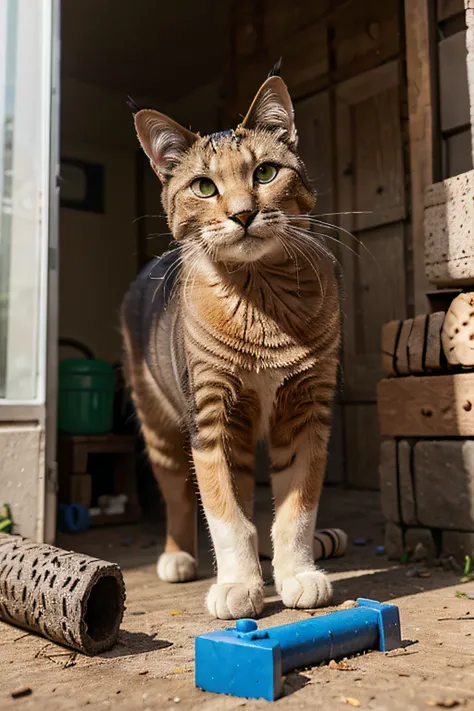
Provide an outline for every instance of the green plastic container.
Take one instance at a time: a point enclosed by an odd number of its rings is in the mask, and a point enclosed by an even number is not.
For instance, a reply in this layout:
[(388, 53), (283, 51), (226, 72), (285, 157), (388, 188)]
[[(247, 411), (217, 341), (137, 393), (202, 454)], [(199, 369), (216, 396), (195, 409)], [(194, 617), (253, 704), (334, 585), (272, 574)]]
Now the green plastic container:
[(104, 434), (110, 432), (113, 427), (113, 411), (115, 384), (115, 372), (112, 366), (104, 361), (95, 359), (71, 358), (63, 360), (59, 365), (58, 402), (58, 426), (59, 430), (76, 435)]

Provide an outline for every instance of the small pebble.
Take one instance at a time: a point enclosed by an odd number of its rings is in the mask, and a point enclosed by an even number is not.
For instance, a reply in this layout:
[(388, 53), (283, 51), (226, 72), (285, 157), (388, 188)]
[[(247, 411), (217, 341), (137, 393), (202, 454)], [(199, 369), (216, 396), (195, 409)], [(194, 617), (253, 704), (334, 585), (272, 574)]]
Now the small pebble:
[(358, 607), (358, 604), (356, 600), (352, 600), (350, 599), (345, 601), (339, 605), (339, 609), (350, 609), (356, 607)]
[(179, 703), (181, 701), (180, 697), (174, 697), (173, 702), (175, 703)]
[(32, 694), (32, 689), (29, 687), (22, 687), (11, 692), (11, 694), (10, 694), (13, 699), (17, 699), (22, 698), (28, 696)]
[(376, 547), (375, 552), (377, 556), (381, 556), (385, 554), (385, 546), (381, 545)]
[(414, 561), (419, 562), (426, 560), (428, 556), (428, 552), (426, 547), (420, 542), (416, 544), (412, 557)]
[(366, 538), (360, 537), (353, 540), (355, 546), (365, 546), (367, 543), (368, 542)]
[(153, 539), (149, 541), (145, 543), (143, 543), (140, 547), (143, 549), (145, 549), (153, 547), (156, 545), (157, 545), (157, 541)]

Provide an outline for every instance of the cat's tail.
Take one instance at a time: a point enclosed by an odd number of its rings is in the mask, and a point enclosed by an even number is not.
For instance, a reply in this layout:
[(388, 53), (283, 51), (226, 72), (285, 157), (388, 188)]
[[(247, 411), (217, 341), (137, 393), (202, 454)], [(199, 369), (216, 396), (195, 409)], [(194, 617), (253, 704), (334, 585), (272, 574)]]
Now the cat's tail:
[[(331, 528), (329, 529), (319, 529), (314, 532), (313, 544), (314, 560), (321, 560), (334, 557), (340, 557), (346, 552), (348, 540), (347, 534), (343, 530)], [(264, 559), (272, 559), (272, 546), (270, 536), (268, 530), (269, 526), (259, 526), (257, 518), (258, 537), (259, 545), (259, 556)]]
[(347, 548), (347, 544), (348, 540), (347, 535), (343, 530), (331, 528), (332, 529), (315, 530), (313, 546), (315, 560), (319, 560), (334, 557), (338, 557), (343, 556)]

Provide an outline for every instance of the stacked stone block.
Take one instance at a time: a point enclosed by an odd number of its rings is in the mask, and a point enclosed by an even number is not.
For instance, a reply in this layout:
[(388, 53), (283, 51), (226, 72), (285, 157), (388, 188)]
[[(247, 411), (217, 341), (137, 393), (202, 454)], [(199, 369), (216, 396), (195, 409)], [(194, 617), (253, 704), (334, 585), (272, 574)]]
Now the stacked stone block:
[(449, 289), (458, 294), (443, 312), (419, 315), (412, 319), (390, 322), (384, 326), (382, 337), (382, 358), (385, 377), (378, 385), (378, 403), (380, 428), (383, 438), (380, 461), (380, 479), (383, 514), (386, 520), (386, 549), (391, 558), (400, 559), (404, 553), (412, 554), (420, 542), (428, 558), (456, 557), (461, 563), (466, 554), (474, 558), (474, 170), (432, 186), (427, 190), (425, 212), (425, 264), (427, 277), (437, 289)]
[[(382, 358), (385, 378), (378, 385), (378, 405), (381, 435), (380, 480), (383, 512), (386, 520), (386, 547), (390, 557), (399, 559), (405, 553), (413, 553), (420, 542), (429, 558), (455, 556), (461, 562), (466, 554), (474, 558), (474, 170), (430, 186), (426, 191), (425, 210), (425, 268), (427, 279), (438, 291), (437, 302), (446, 301), (446, 311), (421, 315), (401, 322), (395, 321), (385, 325), (382, 336)], [(467, 65), (473, 154), (474, 159), (474, 0), (465, 0)]]
[(414, 439), (386, 439), (382, 444), (380, 468), (382, 508), (386, 523), (386, 549), (390, 557), (399, 559), (404, 552), (410, 554), (414, 552), (418, 543), (422, 544), (429, 559), (453, 556), (461, 561), (465, 554), (474, 555), (474, 440)]

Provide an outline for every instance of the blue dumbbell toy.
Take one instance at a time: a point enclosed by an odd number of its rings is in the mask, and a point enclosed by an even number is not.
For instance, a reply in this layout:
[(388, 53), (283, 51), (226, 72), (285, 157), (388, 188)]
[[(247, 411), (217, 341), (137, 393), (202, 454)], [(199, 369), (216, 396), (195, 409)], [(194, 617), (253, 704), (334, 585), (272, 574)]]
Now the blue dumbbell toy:
[(237, 620), (235, 628), (213, 632), (199, 636), (195, 641), (195, 682), (197, 687), (207, 691), (249, 698), (263, 698), (272, 702), (282, 694), (282, 676), (292, 670), (351, 655), (367, 650), (389, 651), (401, 646), (399, 614), (398, 607), (366, 599), (358, 598), (356, 607), (286, 625), (259, 630), (256, 621), (249, 619)]

